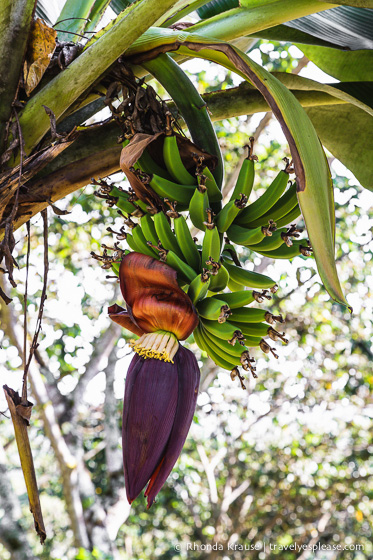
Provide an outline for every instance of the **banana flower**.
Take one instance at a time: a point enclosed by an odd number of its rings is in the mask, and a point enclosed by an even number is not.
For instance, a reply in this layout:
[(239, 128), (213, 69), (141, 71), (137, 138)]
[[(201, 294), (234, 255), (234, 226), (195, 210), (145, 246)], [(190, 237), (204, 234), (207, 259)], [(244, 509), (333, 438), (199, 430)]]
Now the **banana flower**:
[(148, 483), (145, 494), (149, 508), (169, 475), (182, 449), (192, 421), (198, 392), (200, 374), (195, 355), (178, 343), (190, 335), (198, 324), (198, 316), (190, 299), (178, 286), (176, 272), (169, 266), (143, 254), (134, 252), (126, 255), (121, 262), (119, 273), (120, 287), (127, 306), (126, 310), (115, 304), (109, 307), (109, 315), (112, 320), (139, 336), (138, 340), (131, 341), (131, 345), (136, 353), (131, 363), (126, 377), (122, 428), (124, 469), (127, 497), (130, 504)]

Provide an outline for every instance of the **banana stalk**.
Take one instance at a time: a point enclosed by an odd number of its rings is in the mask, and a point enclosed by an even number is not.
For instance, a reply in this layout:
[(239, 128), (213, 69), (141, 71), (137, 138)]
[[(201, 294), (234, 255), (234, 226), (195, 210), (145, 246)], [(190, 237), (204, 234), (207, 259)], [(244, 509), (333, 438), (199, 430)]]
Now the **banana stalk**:
[(160, 53), (155, 59), (147, 61), (144, 66), (162, 85), (170, 95), (175, 102), (189, 129), (194, 143), (205, 150), (218, 158), (218, 164), (213, 173), (215, 179), (220, 189), (222, 184), (224, 171), (223, 166), (223, 159), (217, 139), (216, 134), (209, 115), (206, 104), (188, 77), (175, 61), (167, 54)]

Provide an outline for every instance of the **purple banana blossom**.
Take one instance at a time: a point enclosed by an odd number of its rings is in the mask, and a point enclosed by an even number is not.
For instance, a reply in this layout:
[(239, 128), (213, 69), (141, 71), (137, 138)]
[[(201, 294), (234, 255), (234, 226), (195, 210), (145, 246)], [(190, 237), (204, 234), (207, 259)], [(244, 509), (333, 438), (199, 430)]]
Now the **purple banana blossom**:
[(123, 418), (123, 457), (127, 497), (130, 504), (136, 498), (148, 483), (145, 493), (148, 509), (165, 482), (180, 454), (187, 436), (194, 414), (199, 387), (200, 373), (195, 356), (189, 351), (180, 345), (174, 359), (174, 363), (152, 358), (148, 360), (135, 354), (128, 371), (125, 387)]

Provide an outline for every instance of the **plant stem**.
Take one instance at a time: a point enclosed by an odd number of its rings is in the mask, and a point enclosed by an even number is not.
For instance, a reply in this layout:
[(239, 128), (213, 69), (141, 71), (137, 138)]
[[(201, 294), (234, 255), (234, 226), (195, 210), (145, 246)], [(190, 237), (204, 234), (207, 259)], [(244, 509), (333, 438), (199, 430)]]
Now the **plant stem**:
[(320, 12), (338, 6), (336, 5), (316, 0), (278, 0), (263, 6), (257, 6), (252, 9), (248, 8), (236, 8), (215, 16), (188, 28), (188, 32), (201, 34), (218, 39), (229, 41), (238, 37), (255, 33), (263, 29), (266, 29), (316, 12)]

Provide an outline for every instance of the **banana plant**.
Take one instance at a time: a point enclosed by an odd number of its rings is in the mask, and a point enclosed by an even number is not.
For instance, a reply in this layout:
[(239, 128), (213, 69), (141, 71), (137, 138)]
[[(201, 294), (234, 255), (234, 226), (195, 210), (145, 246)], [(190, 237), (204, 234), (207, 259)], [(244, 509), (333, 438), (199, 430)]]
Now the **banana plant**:
[[(29, 0), (4, 0), (0, 17), (1, 44), (0, 49), (0, 257), (12, 283), (14, 231), (41, 210), (92, 181), (99, 187), (97, 194), (121, 210), (131, 231), (113, 232), (133, 250), (124, 252), (116, 244), (114, 256), (94, 256), (118, 275), (127, 310), (115, 304), (108, 309), (111, 319), (141, 338), (130, 343), (136, 353), (127, 377), (123, 429), (125, 471), (128, 501), (132, 502), (148, 482), (146, 493), (150, 506), (180, 453), (193, 416), (199, 380), (198, 365), (193, 355), (178, 343), (193, 333), (198, 346), (243, 384), (238, 365), (256, 376), (249, 346), (277, 356), (264, 337), (287, 344), (286, 336), (271, 325), (284, 319), (265, 310), (250, 310), (244, 306), (251, 302), (261, 303), (277, 290), (274, 279), (240, 267), (234, 241), (262, 255), (283, 258), (310, 255), (311, 247), (299, 238), (297, 226), (285, 227), (302, 212), (322, 283), (333, 300), (347, 307), (338, 277), (335, 261), (335, 213), (331, 174), (321, 141), (371, 189), (372, 161), (367, 149), (372, 139), (371, 83), (366, 83), (362, 65), (352, 66), (363, 49), (363, 60), (370, 61), (372, 45), (371, 12), (345, 0), (334, 3), (318, 0), (242, 0), (238, 7), (236, 1), (166, 0), (114, 0), (110, 5), (117, 17), (99, 29), (100, 20), (109, 13), (109, 0), (67, 0), (57, 18), (51, 17), (48, 4)], [(256, 161), (251, 146), (233, 198), (221, 209), (223, 174), (222, 158), (212, 122), (221, 118), (271, 110), (283, 129), (292, 159), (256, 205), (247, 206)], [(269, 73), (238, 47), (252, 48), (258, 38), (291, 41), (343, 83), (330, 86), (288, 75)], [(201, 96), (179, 65), (192, 57), (205, 59), (236, 73), (248, 86)], [(356, 116), (361, 126), (357, 142), (364, 169), (353, 160), (346, 136), (352, 128), (345, 114)], [(123, 168), (134, 192), (111, 186), (102, 179)], [(142, 84), (154, 77), (172, 97), (168, 104), (160, 101)], [(84, 123), (108, 105), (114, 118), (89, 128)], [(182, 212), (188, 211), (193, 225), (203, 233), (201, 249), (196, 246)], [(189, 128), (193, 143), (173, 129), (177, 109), (181, 114), (180, 126)], [(144, 410), (144, 401), (161, 423), (150, 425)], [(284, 191), (293, 164), (297, 181)], [(328, 128), (324, 111), (332, 111), (334, 121)], [(137, 437), (139, 429), (148, 443), (146, 450)], [(131, 104), (131, 118), (122, 119)], [(347, 31), (341, 40), (340, 25)], [(155, 373), (149, 386), (149, 370)], [(164, 395), (155, 403), (154, 394)], [(173, 384), (164, 382), (170, 374)], [(169, 224), (174, 219), (175, 234)], [(179, 396), (187, 394), (187, 403)]]

